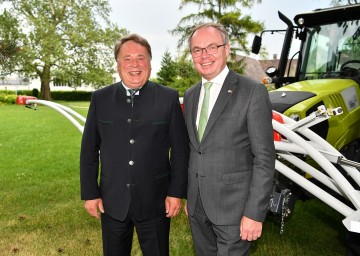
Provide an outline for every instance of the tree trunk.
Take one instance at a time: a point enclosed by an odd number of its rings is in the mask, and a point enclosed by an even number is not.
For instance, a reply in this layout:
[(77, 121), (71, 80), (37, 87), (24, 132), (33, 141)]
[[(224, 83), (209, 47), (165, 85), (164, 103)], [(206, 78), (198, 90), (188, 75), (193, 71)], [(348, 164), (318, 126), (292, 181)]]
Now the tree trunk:
[(50, 87), (50, 65), (46, 64), (45, 65), (43, 71), (40, 77), (41, 81), (41, 89), (40, 98), (44, 100), (52, 100), (51, 96)]

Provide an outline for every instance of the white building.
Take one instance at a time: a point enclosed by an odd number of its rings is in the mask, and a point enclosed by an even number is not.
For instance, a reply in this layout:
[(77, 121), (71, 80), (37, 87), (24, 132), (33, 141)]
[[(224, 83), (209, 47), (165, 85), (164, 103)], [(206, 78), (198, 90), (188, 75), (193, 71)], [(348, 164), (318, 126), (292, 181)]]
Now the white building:
[[(40, 91), (41, 84), (40, 79), (36, 79), (28, 81), (20, 77), (15, 75), (10, 75), (12, 76), (8, 76), (3, 79), (0, 78), (0, 90), (11, 90), (16, 92), (20, 90), (30, 90), (37, 89)], [(75, 89), (71, 87), (67, 86), (58, 86), (51, 82), (50, 85), (50, 90), (53, 91), (71, 91), (75, 90), (80, 91), (93, 91), (94, 89), (93, 87), (85, 85), (80, 86)], [(117, 73), (113, 75), (113, 83), (119, 81), (119, 77)]]

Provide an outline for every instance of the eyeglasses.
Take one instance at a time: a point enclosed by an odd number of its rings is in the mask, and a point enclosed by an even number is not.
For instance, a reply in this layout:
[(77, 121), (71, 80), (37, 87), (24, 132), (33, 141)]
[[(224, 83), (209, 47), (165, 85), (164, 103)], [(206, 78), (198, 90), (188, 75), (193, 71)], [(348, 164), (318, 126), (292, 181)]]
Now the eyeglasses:
[(192, 57), (196, 58), (201, 56), (203, 52), (203, 50), (205, 50), (207, 54), (216, 54), (218, 52), (218, 48), (224, 46), (228, 44), (226, 42), (225, 44), (219, 45), (211, 45), (207, 47), (203, 48), (195, 48), (191, 51)]

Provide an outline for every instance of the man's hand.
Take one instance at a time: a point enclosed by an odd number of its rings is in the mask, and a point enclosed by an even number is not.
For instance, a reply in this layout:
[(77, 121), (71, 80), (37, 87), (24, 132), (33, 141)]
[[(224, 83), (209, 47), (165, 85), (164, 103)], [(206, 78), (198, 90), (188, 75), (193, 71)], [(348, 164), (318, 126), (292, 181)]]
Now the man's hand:
[(101, 198), (97, 198), (99, 199), (89, 200), (85, 200), (84, 207), (89, 214), (94, 217), (98, 219), (100, 218), (99, 211), (102, 213), (104, 213), (103, 203)]
[(166, 215), (167, 213), (166, 217), (173, 217), (177, 215), (180, 211), (181, 207), (181, 198), (170, 197), (168, 196), (165, 201)]
[(187, 203), (187, 201), (186, 199), (184, 206), (184, 210), (187, 217), (188, 217)]
[(252, 241), (257, 239), (260, 238), (262, 231), (262, 222), (259, 222), (243, 216), (242, 220), (241, 218), (240, 229), (240, 236), (242, 240)]

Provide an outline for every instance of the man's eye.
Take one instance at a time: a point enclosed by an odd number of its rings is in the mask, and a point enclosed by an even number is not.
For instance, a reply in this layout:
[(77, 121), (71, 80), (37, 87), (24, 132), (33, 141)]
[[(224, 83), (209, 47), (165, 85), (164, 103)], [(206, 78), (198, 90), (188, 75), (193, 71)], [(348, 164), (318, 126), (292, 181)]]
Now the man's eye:
[(215, 45), (211, 45), (213, 46), (209, 46), (208, 49), (213, 51), (214, 50), (218, 47)]
[(195, 49), (193, 49), (193, 53), (198, 53), (202, 50), (198, 48), (197, 48)]

